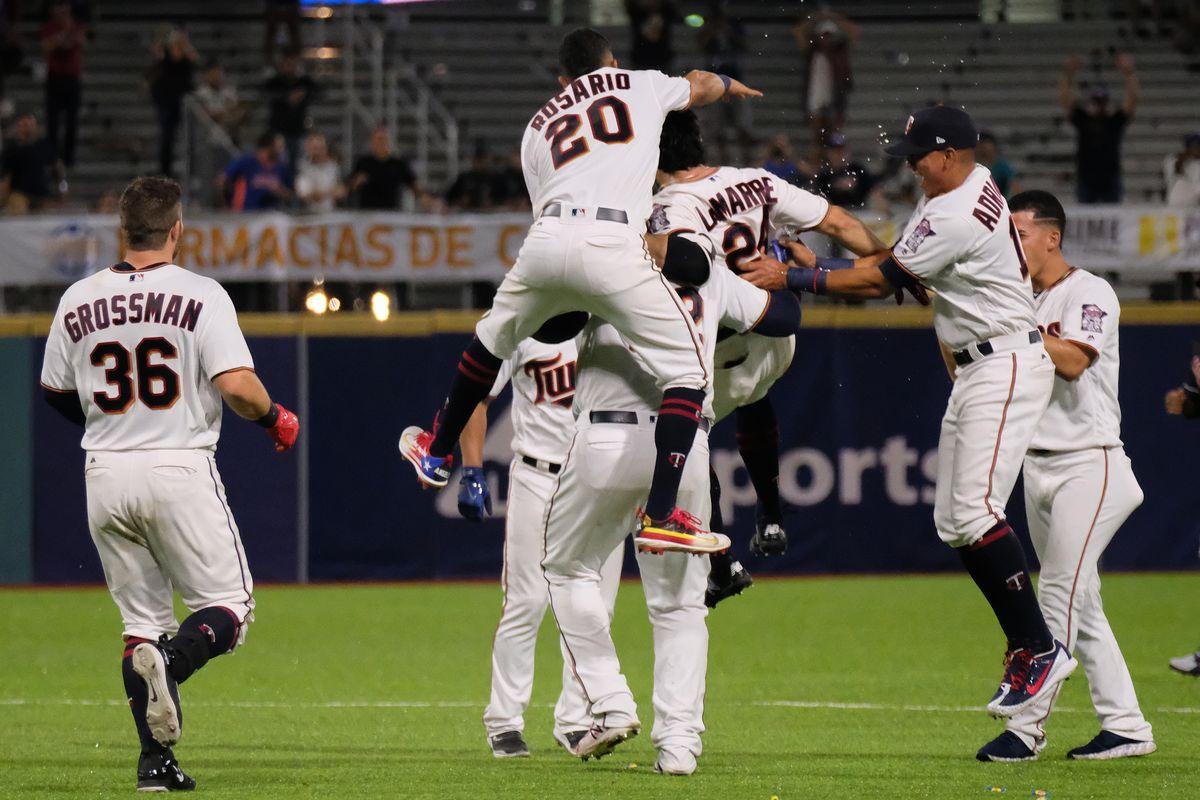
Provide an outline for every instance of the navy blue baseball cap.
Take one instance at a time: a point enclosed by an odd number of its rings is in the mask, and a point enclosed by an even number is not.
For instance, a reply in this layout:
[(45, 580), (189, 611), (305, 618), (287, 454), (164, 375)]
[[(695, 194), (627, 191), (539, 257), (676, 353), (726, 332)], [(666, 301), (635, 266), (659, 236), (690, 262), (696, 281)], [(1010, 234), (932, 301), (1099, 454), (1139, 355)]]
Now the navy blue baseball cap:
[(922, 156), (930, 152), (952, 148), (957, 149), (967, 149), (976, 147), (979, 136), (975, 123), (964, 110), (948, 106), (934, 106), (919, 110), (909, 117), (902, 138), (884, 149), (890, 155), (899, 157)]

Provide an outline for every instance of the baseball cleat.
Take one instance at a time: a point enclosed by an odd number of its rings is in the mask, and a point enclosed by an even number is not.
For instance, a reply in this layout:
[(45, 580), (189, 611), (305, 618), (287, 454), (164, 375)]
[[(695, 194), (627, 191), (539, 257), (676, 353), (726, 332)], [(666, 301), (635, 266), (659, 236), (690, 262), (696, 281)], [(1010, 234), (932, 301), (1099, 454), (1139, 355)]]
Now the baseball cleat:
[(181, 736), (182, 718), (176, 682), (169, 673), (162, 649), (155, 644), (143, 642), (135, 647), (132, 656), (132, 668), (145, 682), (147, 689), (147, 699), (146, 720), (150, 731), (155, 740), (164, 747), (170, 747), (178, 742)]
[(780, 524), (773, 522), (767, 522), (760, 520), (757, 524), (756, 532), (750, 542), (750, 549), (752, 553), (762, 556), (781, 555), (786, 552), (788, 544), (787, 534)]
[(710, 608), (714, 608), (723, 600), (737, 595), (754, 584), (750, 575), (738, 561), (732, 561), (728, 570), (722, 570), (721, 574), (717, 574), (717, 568), (710, 569), (705, 596), (705, 605)]
[(144, 753), (140, 756), (137, 769), (137, 792), (147, 792), (190, 791), (195, 789), (196, 782), (183, 772), (170, 748), (161, 753)]
[(401, 454), (413, 467), (422, 486), (428, 488), (441, 488), (447, 484), (453, 467), (453, 455), (441, 458), (430, 455), (428, 449), (434, 435), (418, 426), (409, 426), (402, 433), (398, 445)]
[(660, 774), (678, 776), (685, 776), (693, 774), (697, 767), (697, 760), (694, 754), (689, 750), (673, 748), (660, 750), (654, 769)]
[(1017, 735), (1009, 731), (1004, 731), (994, 739), (983, 746), (976, 754), (976, 760), (983, 762), (1016, 762), (1037, 760), (1038, 756), (1037, 750), (1029, 748)]
[(587, 732), (586, 730), (581, 730), (563, 731), (555, 730), (553, 734), (555, 739), (564, 749), (573, 754), (578, 744)]
[(501, 733), (489, 738), (489, 742), (493, 756), (497, 758), (511, 758), (530, 757), (530, 752), (521, 732), (513, 730)]
[(731, 541), (727, 535), (703, 530), (697, 517), (679, 508), (675, 508), (665, 520), (653, 521), (648, 515), (642, 514), (635, 533), (634, 543), (639, 551), (650, 553), (679, 552), (698, 554), (719, 553), (729, 549)]
[(1200, 650), (1199, 652), (1176, 658), (1170, 659), (1169, 664), (1171, 669), (1180, 673), (1193, 676), (1200, 677)]
[(1148, 755), (1156, 751), (1156, 743), (1152, 740), (1135, 740), (1107, 731), (1102, 730), (1088, 744), (1070, 750), (1067, 755), (1067, 759), (1078, 760), (1107, 760)]
[(1034, 654), (1025, 648), (1013, 650), (1006, 654), (1006, 665), (1004, 677), (993, 699), (988, 703), (987, 710), (994, 716), (1007, 718), (1014, 716), (1038, 700), (1067, 678), (1079, 664), (1061, 642), (1055, 641), (1053, 649), (1041, 654)]
[(610, 753), (621, 743), (637, 735), (639, 731), (639, 726), (634, 724), (626, 726), (606, 727), (599, 725), (595, 725), (580, 738), (574, 750), (574, 754), (585, 762), (592, 758), (598, 759)]

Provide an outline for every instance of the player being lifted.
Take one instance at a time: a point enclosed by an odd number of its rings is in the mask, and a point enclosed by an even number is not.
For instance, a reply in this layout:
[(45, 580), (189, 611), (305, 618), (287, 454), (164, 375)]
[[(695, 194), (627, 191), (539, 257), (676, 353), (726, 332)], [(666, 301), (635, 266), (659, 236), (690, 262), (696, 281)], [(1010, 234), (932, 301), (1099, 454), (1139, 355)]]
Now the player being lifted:
[(767, 288), (785, 284), (812, 293), (851, 298), (884, 297), (903, 287), (923, 287), (934, 291), (934, 327), (950, 372), (955, 378), (940, 432), (934, 520), (940, 539), (957, 549), (965, 566), (991, 606), (1008, 640), (1004, 678), (987, 708), (994, 715), (1012, 717), (1052, 691), (1074, 670), (1077, 662), (1048, 629), (1032, 585), (1023, 548), (1005, 519), (1005, 506), (1037, 426), (1049, 403), (1055, 369), (1043, 346), (1035, 318), (1033, 297), (1022, 247), (1007, 206), (987, 168), (975, 163), (974, 150), (979, 135), (972, 119), (961, 109), (939, 106), (920, 110), (909, 118), (903, 138), (887, 148), (889, 154), (906, 158), (924, 193), (893, 250), (859, 259), (818, 259), (802, 245), (789, 245), (793, 255), (804, 266), (790, 270), (773, 261), (752, 262), (750, 280)]
[(701, 408), (712, 377), (703, 362), (697, 330), (683, 303), (651, 262), (708, 261), (701, 246), (680, 236), (644, 238), (663, 120), (669, 111), (710, 104), (722, 98), (749, 98), (760, 94), (725, 76), (696, 70), (679, 79), (656, 71), (621, 70), (605, 37), (593, 30), (580, 28), (564, 37), (559, 52), (562, 91), (549, 99), (527, 124), (522, 144), (523, 171), (536, 218), (513, 266), (500, 285), (490, 311), (476, 326), (476, 335), (462, 356), (447, 399), (431, 432), (412, 425), (403, 432), (399, 447), (424, 486), (441, 487), (447, 482), (453, 449), (467, 420), (492, 387), (503, 360), (548, 320), (568, 312), (590, 312), (610, 322), (642, 355), (663, 391), (655, 432), (656, 456), (647, 503), (637, 523), (641, 540), (664, 538), (696, 552), (715, 551), (717, 539), (694, 525), (694, 516), (675, 506), (679, 481), (701, 418)]
[[(89, 529), (101, 560), (110, 591), (123, 619), (125, 648), (120, 670), (141, 744), (136, 780), (139, 791), (191, 790), (196, 784), (181, 769), (171, 750), (182, 734), (182, 715), (177, 686), (215, 657), (233, 651), (243, 640), (254, 609), (253, 587), (239, 533), (229, 509), (214, 457), (221, 427), (222, 397), (240, 417), (258, 422), (282, 452), (293, 446), (300, 428), (296, 415), (271, 400), (256, 374), (230, 298), (218, 283), (171, 263), (182, 231), (180, 185), (164, 178), (138, 178), (123, 191), (119, 205), (121, 232), (128, 248), (125, 261), (74, 283), (64, 294), (51, 325), (41, 376), (47, 401), (71, 422), (82, 426)], [(192, 614), (179, 624), (174, 617), (172, 588)]]
[[(704, 145), (697, 116), (689, 110), (672, 112), (666, 118), (661, 135), (657, 191), (649, 228), (653, 234), (699, 233), (710, 239), (717, 253), (717, 263), (739, 274), (782, 229), (820, 231), (860, 256), (887, 250), (862, 222), (825, 199), (795, 187), (760, 168), (713, 167), (705, 164)], [(787, 545), (778, 486), (779, 444), (775, 413), (766, 392), (789, 368), (795, 349), (795, 337), (773, 338), (751, 332), (738, 335), (725, 327), (718, 332), (715, 356), (713, 408), (716, 422), (735, 411), (738, 447), (758, 498), (759, 513), (751, 550), (764, 555), (782, 553)], [(710, 607), (750, 585), (749, 574), (726, 553), (713, 555), (706, 600)], [(719, 501), (720, 487), (715, 475), (709, 476), (713, 494), (711, 531), (723, 532)]]

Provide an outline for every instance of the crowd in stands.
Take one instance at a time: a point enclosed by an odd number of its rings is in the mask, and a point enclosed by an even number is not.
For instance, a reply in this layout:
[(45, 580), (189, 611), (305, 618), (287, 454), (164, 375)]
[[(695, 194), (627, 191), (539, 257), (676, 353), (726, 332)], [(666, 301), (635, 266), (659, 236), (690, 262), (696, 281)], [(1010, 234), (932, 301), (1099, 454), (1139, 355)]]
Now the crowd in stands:
[[(279, 209), (320, 214), (338, 209), (448, 211), (524, 210), (529, 207), (517, 150), (497, 155), (478, 142), (470, 159), (442, 192), (421, 183), (387, 127), (375, 127), (351, 163), (342, 163), (324, 132), (314, 129), (311, 105), (322, 96), (322, 81), (307, 72), (300, 39), (299, 0), (266, 0), (264, 16), (264, 78), (244, 97), (217, 60), (202, 56), (181, 27), (165, 26), (153, 37), (145, 83), (158, 122), (157, 167), (166, 176), (178, 173), (181, 131), (189, 98), (213, 123), (202, 131), (200, 146), (190, 145), (191, 166), (212, 192), (199, 201), (237, 212)], [(849, 142), (844, 132), (854, 86), (853, 55), (861, 28), (846, 17), (825, 6), (797, 20), (792, 28), (806, 129), (788, 132), (765, 131), (753, 124), (751, 104), (716, 104), (705, 119), (713, 163), (759, 164), (791, 184), (822, 194), (841, 206), (886, 211), (916, 202), (917, 186), (901, 162), (856, 155), (854, 146), (874, 154), (876, 142)], [(91, 10), (86, 0), (50, 0), (38, 37), (44, 74), (44, 130), (31, 110), (15, 114), (2, 100), (4, 81), (24, 58), (16, 24), (18, 3), (0, 0), (0, 119), (8, 119), (0, 169), (0, 208), (11, 214), (60, 208), (75, 159)], [(1077, 202), (1114, 203), (1124, 199), (1121, 144), (1139, 103), (1141, 87), (1133, 59), (1126, 53), (1068, 57), (1057, 86), (1064, 121), (1074, 131)], [(677, 71), (675, 43), (685, 20), (675, 0), (623, 0), (632, 35), (627, 62), (631, 67)], [(747, 38), (742, 23), (715, 3), (695, 32), (707, 69), (754, 83), (745, 73)], [(1180, 150), (1164, 157), (1163, 196), (1171, 205), (1200, 206), (1200, 134), (1188, 134)], [(94, 148), (112, 161), (140, 162), (145, 144), (105, 116)], [(979, 161), (989, 167), (1005, 196), (1019, 191), (1020, 175), (1003, 153), (1000, 137), (984, 130), (976, 153)], [(1163, 12), (1160, 0), (1134, 0), (1152, 5), (1140, 24), (1155, 24)], [(253, 104), (265, 108), (265, 133), (249, 125)], [(1110, 60), (1122, 78), (1119, 92), (1103, 78)], [(1180, 24), (1174, 41), (1182, 50), (1189, 46), (1188, 25)], [(112, 200), (105, 195), (94, 207), (101, 209)]]

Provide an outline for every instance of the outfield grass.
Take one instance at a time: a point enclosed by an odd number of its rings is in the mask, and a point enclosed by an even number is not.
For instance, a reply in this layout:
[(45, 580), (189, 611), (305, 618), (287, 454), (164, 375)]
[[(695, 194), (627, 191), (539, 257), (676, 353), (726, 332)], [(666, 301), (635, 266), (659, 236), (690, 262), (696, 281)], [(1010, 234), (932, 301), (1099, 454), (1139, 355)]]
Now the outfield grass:
[[(767, 580), (713, 614), (705, 748), (696, 776), (669, 779), (652, 773), (649, 633), (639, 586), (623, 586), (614, 630), (648, 732), (599, 762), (579, 763), (559, 750), (549, 734), (559, 655), (550, 626), (543, 629), (534, 702), (526, 727), (534, 758), (495, 762), (486, 749), (480, 717), (488, 693), (490, 641), (501, 598), (497, 589), (483, 585), (348, 586), (261, 589), (247, 647), (215, 662), (184, 686), (186, 733), (177, 753), (205, 796), (225, 798), (708, 798), (760, 800), (804, 798), (981, 798), (1000, 785), (1012, 799), (1042, 788), (1052, 798), (1193, 798), (1200, 781), (1200, 681), (1169, 673), (1165, 661), (1200, 642), (1199, 575), (1127, 575), (1105, 579), (1106, 604), (1161, 750), (1149, 758), (1093, 763), (1065, 762), (1064, 753), (1097, 732), (1082, 677), (1070, 680), (1049, 727), (1050, 745), (1034, 765), (983, 765), (972, 760), (975, 750), (1000, 730), (981, 710), (1001, 672), (999, 632), (970, 581), (965, 576)], [(118, 617), (103, 590), (0, 591), (0, 798), (89, 798), (131, 794), (137, 741), (120, 691)]]

